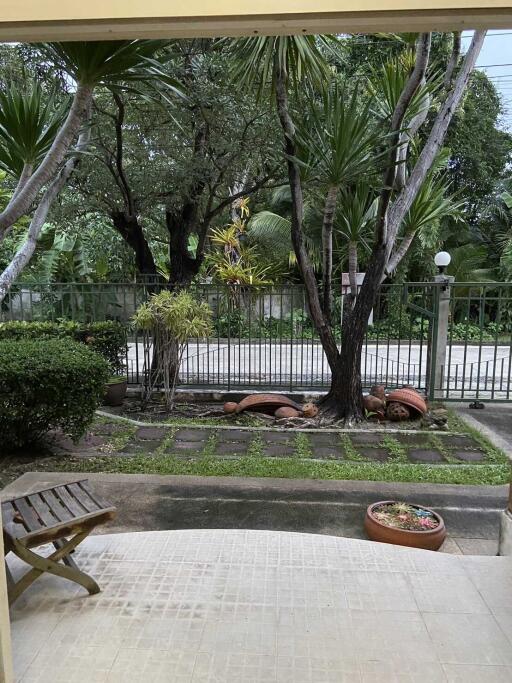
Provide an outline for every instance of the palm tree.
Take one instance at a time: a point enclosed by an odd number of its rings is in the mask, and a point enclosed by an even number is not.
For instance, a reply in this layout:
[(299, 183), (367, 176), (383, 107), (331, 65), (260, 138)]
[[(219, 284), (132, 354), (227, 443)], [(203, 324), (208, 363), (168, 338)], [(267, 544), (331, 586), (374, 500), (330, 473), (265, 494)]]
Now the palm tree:
[(307, 149), (311, 172), (326, 192), (325, 197), (322, 234), (323, 273), (322, 303), (325, 316), (330, 319), (332, 308), (333, 226), (339, 190), (365, 178), (368, 184), (379, 170), (377, 149), (383, 138), (382, 131), (377, 129), (372, 112), (372, 99), (362, 93), (358, 83), (350, 95), (347, 88), (334, 81), (326, 90), (319, 105), (313, 104), (302, 121), (298, 125), (298, 141), (300, 146)]
[(235, 51), (238, 62), (236, 73), (246, 83), (257, 77), (259, 88), (269, 84), (275, 96), (278, 117), (282, 128), (292, 201), (291, 222), (291, 238), (307, 294), (311, 317), (317, 330), (332, 373), (331, 388), (324, 402), (336, 415), (351, 420), (362, 420), (362, 387), (360, 369), (361, 355), (367, 324), (387, 263), (392, 256), (400, 230), (438, 155), (454, 112), (460, 102), (484, 40), (486, 31), (476, 31), (458, 73), (448, 86), (429, 133), (416, 156), (409, 175), (398, 180), (397, 168), (405, 166), (410, 157), (411, 141), (425, 120), (425, 105), (414, 115), (414, 104), (424, 90), (430, 57), (431, 34), (425, 33), (417, 37), (414, 59), (386, 125), (384, 170), (379, 185), (379, 194), (372, 251), (366, 269), (366, 274), (357, 299), (344, 325), (341, 352), (337, 348), (332, 326), (319, 291), (314, 271), (305, 246), (303, 226), (304, 206), (301, 179), (301, 163), (297, 155), (300, 141), (289, 105), (289, 87), (307, 73), (314, 79), (325, 82), (325, 64), (314, 38), (304, 36), (288, 38), (247, 38), (235, 42)]

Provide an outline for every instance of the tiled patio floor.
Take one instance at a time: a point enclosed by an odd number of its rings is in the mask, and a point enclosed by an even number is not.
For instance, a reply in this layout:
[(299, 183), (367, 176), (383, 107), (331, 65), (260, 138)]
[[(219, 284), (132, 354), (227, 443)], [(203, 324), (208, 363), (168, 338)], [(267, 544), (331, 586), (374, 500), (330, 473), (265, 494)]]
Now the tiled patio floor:
[(490, 683), (512, 681), (512, 562), (511, 558), (451, 556), (337, 537), (270, 531), (206, 530), (198, 531), (159, 531), (90, 537), (76, 554), (78, 563), (97, 578), (104, 592), (88, 598), (80, 587), (47, 575), (37, 581), (12, 608), (13, 647), (18, 680), (24, 683), (176, 683), (205, 681), (223, 683), (278, 683), (437, 682)]

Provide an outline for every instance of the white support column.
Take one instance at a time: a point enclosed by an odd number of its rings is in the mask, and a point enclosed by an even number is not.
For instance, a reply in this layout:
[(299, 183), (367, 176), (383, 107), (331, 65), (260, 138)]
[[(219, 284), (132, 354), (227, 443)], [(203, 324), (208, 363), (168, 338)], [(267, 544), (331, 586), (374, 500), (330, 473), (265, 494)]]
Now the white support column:
[(437, 318), (437, 335), (433, 341), (434, 347), (431, 351), (431, 356), (432, 360), (435, 364), (433, 377), (431, 377), (434, 383), (434, 398), (439, 399), (444, 398), (445, 394), (443, 391), (443, 380), (449, 373), (449, 369), (446, 368), (446, 360), (449, 322), (451, 289), (451, 285), (454, 281), (454, 277), (442, 274), (434, 276), (433, 280), (435, 283), (439, 283)]

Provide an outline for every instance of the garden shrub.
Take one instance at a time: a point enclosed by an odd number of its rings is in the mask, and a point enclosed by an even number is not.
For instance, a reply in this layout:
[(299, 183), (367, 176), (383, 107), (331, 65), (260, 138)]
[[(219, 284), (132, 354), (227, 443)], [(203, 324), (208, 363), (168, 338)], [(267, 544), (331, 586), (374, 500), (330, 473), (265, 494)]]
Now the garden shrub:
[(109, 321), (85, 323), (72, 321), (44, 322), (10, 321), (0, 323), (0, 341), (9, 340), (64, 338), (70, 338), (76, 341), (86, 343), (90, 348), (103, 356), (109, 362), (111, 374), (122, 372), (126, 351), (126, 329), (123, 324), (115, 321)]
[(93, 418), (95, 410), (102, 400), (110, 370), (108, 362), (98, 354), (84, 345), (68, 339), (21, 340), (0, 341), (0, 451), (7, 447), (20, 446), (35, 441), (50, 430), (59, 429), (76, 440), (82, 435)]

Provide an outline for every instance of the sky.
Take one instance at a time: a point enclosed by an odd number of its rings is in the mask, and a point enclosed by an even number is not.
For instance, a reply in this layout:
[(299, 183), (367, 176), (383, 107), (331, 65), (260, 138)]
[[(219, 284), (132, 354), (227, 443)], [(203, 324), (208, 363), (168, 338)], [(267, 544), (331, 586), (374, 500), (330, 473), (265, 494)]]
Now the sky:
[[(501, 93), (506, 111), (500, 126), (512, 133), (512, 30), (501, 29), (489, 32), (486, 38), (476, 66), (486, 72)], [(471, 41), (472, 32), (463, 32), (463, 49), (467, 49)]]

